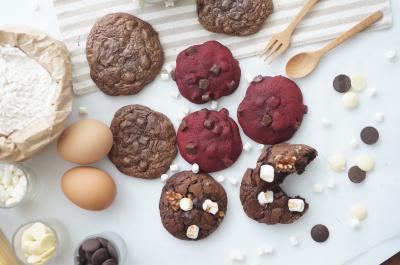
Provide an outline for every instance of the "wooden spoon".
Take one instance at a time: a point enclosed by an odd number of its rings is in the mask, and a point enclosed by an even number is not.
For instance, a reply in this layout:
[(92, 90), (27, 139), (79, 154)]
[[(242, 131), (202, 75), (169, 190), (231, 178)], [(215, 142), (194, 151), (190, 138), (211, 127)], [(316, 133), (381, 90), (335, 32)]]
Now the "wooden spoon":
[(289, 77), (294, 78), (300, 78), (304, 77), (308, 75), (315, 69), (322, 57), (335, 48), (350, 38), (358, 33), (363, 31), (378, 21), (383, 17), (382, 11), (376, 11), (368, 17), (359, 23), (349, 30), (340, 35), (340, 36), (321, 49), (316, 51), (310, 52), (304, 52), (296, 55), (291, 58), (288, 62), (286, 66), (286, 72)]

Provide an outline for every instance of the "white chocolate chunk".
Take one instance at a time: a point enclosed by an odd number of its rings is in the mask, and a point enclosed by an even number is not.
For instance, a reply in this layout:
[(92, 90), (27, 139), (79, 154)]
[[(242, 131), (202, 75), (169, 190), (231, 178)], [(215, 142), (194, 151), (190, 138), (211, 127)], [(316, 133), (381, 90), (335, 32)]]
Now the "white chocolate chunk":
[(356, 91), (361, 91), (365, 89), (366, 87), (366, 82), (364, 77), (360, 75), (354, 75), (356, 76), (352, 76), (351, 81), (352, 89)]
[(200, 169), (198, 164), (196, 163), (195, 162), (192, 166), (192, 169), (191, 169), (193, 173), (197, 174), (198, 173)]
[(354, 138), (350, 140), (349, 144), (351, 147), (351, 148), (355, 149), (359, 148), (360, 144), (358, 140)]
[(273, 191), (267, 191), (265, 192), (260, 192), (257, 197), (258, 201), (261, 205), (264, 205), (268, 203), (272, 203), (274, 199), (274, 195)]
[(251, 151), (252, 147), (250, 143), (248, 142), (246, 142), (243, 146), (243, 150), (247, 152)]
[(36, 265), (41, 262), (42, 259), (41, 258), (39, 255), (30, 255), (29, 257), (28, 255), (27, 262), (29, 264), (34, 264)]
[(351, 217), (354, 219), (358, 219), (356, 220), (362, 221), (366, 219), (367, 215), (368, 215), (367, 210), (364, 206), (360, 204), (357, 204), (353, 206), (351, 210)]
[(372, 170), (374, 167), (374, 163), (375, 165), (373, 158), (366, 154), (365, 154), (358, 156), (357, 161), (357, 166), (362, 170), (367, 172)]
[(33, 238), (36, 240), (40, 240), (44, 238), (46, 234), (46, 227), (42, 223), (36, 222), (38, 223), (34, 223), (30, 228), (31, 233)]
[(332, 170), (336, 172), (341, 172), (345, 170), (346, 168), (346, 162), (345, 158), (341, 155), (339, 154), (335, 154), (337, 155), (333, 155), (329, 160), (329, 165)]
[(288, 201), (288, 205), (289, 211), (296, 212), (303, 212), (305, 207), (305, 205), (304, 200), (300, 199), (289, 199)]
[(54, 255), (56, 247), (54, 246), (48, 249), (40, 255), (42, 262), (46, 262), (48, 260)]
[(271, 167), (273, 166), (266, 164), (268, 165), (262, 165), (260, 168), (260, 178), (265, 181), (270, 183), (274, 181), (274, 167)]
[(204, 211), (210, 213), (214, 215), (218, 212), (219, 208), (217, 203), (212, 201), (213, 200), (207, 199), (203, 202), (203, 203), (202, 207)]
[(170, 165), (170, 170), (171, 172), (175, 172), (179, 171), (179, 165), (177, 164), (174, 164)]
[(180, 209), (184, 211), (189, 211), (193, 209), (193, 201), (189, 198), (182, 198), (179, 203)]
[(382, 123), (384, 120), (384, 114), (381, 112), (376, 112), (373, 117), (374, 121), (378, 123)]
[(353, 228), (355, 229), (359, 227), (360, 225), (361, 224), (359, 219), (351, 218), (349, 222), (349, 225)]
[(291, 236), (289, 239), (290, 242), (292, 246), (298, 246), (299, 244), (298, 238), (295, 236)]
[(199, 232), (199, 227), (196, 225), (190, 225), (187, 229), (186, 236), (191, 239), (197, 239)]
[(225, 177), (222, 175), (218, 175), (216, 179), (219, 183), (223, 183), (225, 181)]
[(212, 100), (214, 101), (211, 101), (210, 109), (211, 108), (213, 110), (217, 110), (218, 108), (218, 101)]
[(48, 233), (39, 241), (38, 241), (41, 249), (49, 249), (56, 245), (56, 239), (53, 233)]
[(85, 107), (82, 106), (78, 108), (78, 111), (79, 115), (87, 115), (88, 113), (88, 109), (89, 108)]
[(342, 103), (345, 108), (350, 109), (354, 109), (358, 107), (359, 103), (358, 95), (354, 92), (346, 92), (342, 97)]
[(245, 256), (243, 252), (232, 251), (231, 253), (230, 251), (229, 257), (231, 260), (236, 261), (240, 261), (240, 262), (245, 260)]
[(161, 177), (160, 176), (162, 182), (166, 182), (168, 180), (169, 176), (166, 174), (162, 174)]
[(318, 193), (319, 193), (323, 192), (323, 188), (322, 185), (318, 184), (314, 184), (313, 187), (313, 192)]

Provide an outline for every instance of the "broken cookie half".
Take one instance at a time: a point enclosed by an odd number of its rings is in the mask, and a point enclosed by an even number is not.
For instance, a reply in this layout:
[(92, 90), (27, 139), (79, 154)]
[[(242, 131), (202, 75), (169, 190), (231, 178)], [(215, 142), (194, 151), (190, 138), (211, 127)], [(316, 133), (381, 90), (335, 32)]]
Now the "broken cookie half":
[(306, 145), (298, 144), (290, 144), (284, 143), (271, 146), (262, 153), (258, 159), (256, 168), (252, 169), (247, 169), (243, 177), (240, 190), (240, 199), (245, 213), (251, 218), (261, 223), (270, 224), (278, 224), (276, 223), (287, 224), (292, 223), (301, 217), (308, 210), (308, 205), (304, 199), (298, 196), (291, 198), (281, 189), (280, 185), (288, 175), (295, 173), (302, 174), (309, 163), (316, 158), (317, 154), (316, 150)]

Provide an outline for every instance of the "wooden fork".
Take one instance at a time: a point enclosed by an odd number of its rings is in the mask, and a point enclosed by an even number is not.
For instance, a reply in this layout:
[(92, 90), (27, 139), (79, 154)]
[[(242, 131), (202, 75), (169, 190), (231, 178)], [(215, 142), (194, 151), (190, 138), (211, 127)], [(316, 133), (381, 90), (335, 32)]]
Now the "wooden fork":
[(289, 48), (290, 44), (290, 40), (292, 35), (294, 31), (297, 26), (309, 11), (319, 0), (308, 0), (301, 10), (296, 16), (286, 29), (272, 36), (269, 42), (265, 48), (262, 52), (260, 56), (265, 56), (264, 60), (267, 61), (268, 59), (268, 64), (270, 64), (279, 56)]

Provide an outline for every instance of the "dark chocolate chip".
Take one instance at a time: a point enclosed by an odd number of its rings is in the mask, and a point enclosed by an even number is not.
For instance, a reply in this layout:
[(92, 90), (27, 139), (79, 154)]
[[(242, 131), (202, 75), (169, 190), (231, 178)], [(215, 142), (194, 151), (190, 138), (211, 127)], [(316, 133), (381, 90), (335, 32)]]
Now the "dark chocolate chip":
[(336, 76), (333, 82), (333, 86), (336, 91), (340, 93), (344, 93), (350, 90), (351, 88), (351, 79), (346, 75), (341, 74), (341, 75)]
[(206, 119), (204, 122), (204, 127), (210, 130), (213, 129), (214, 125), (215, 125), (215, 121), (210, 119)]
[(196, 53), (197, 51), (198, 50), (194, 47), (188, 47), (190, 48), (186, 49), (185, 54), (188, 56), (190, 56)]
[(102, 246), (103, 247), (107, 247), (108, 242), (109, 241), (105, 239), (100, 237), (97, 237), (98, 242), (99, 241)]
[(210, 81), (207, 79), (200, 79), (198, 85), (201, 90), (205, 90), (209, 87)]
[(105, 261), (110, 258), (110, 256), (109, 251), (105, 248), (101, 248), (97, 250), (93, 253), (91, 260), (94, 265), (102, 265), (104, 261)]
[(270, 126), (272, 123), (272, 119), (270, 115), (268, 114), (264, 114), (261, 121), (261, 124), (266, 127)]
[(186, 144), (185, 148), (187, 153), (193, 155), (197, 153), (197, 145), (194, 143), (190, 143)]
[(202, 101), (208, 101), (210, 98), (210, 94), (208, 93), (203, 95), (202, 96)]
[(108, 252), (111, 256), (112, 258), (117, 259), (118, 259), (118, 254), (116, 249), (112, 243), (110, 241), (107, 246)]
[(354, 183), (360, 183), (364, 181), (366, 177), (366, 172), (362, 170), (357, 166), (354, 166), (349, 169), (348, 174), (349, 179)]
[(91, 238), (93, 239), (88, 239), (82, 243), (82, 247), (83, 251), (92, 253), (101, 247), (101, 245), (99, 241), (95, 238)]
[(228, 84), (228, 88), (231, 89), (232, 89), (236, 86), (236, 82), (233, 80), (231, 80)]
[(109, 259), (105, 261), (102, 265), (117, 265), (118, 263), (113, 259)]
[(329, 231), (327, 227), (325, 225), (319, 224), (317, 225), (315, 225), (311, 230), (311, 236), (314, 241), (319, 242), (319, 243), (324, 242), (328, 239), (329, 235)]
[(379, 137), (379, 133), (377, 129), (373, 127), (365, 127), (361, 132), (360, 134), (361, 140), (365, 143), (369, 145), (375, 144), (378, 141)]
[(219, 76), (220, 72), (221, 72), (221, 68), (216, 64), (213, 64), (209, 71), (215, 76)]
[(253, 79), (254, 84), (255, 83), (258, 83), (262, 81), (263, 80), (263, 76), (259, 75), (257, 76)]

